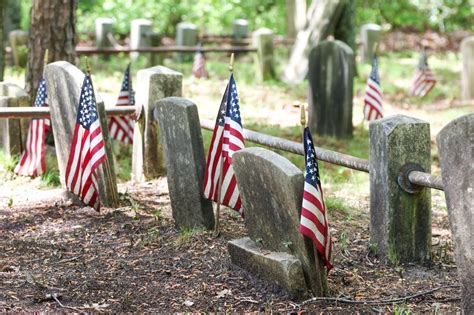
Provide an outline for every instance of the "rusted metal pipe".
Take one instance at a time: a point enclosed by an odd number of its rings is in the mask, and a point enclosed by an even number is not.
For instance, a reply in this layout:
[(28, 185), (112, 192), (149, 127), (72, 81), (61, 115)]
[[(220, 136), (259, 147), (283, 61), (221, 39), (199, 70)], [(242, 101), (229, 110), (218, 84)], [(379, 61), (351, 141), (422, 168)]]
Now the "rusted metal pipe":
[(433, 188), (433, 189), (444, 190), (444, 186), (442, 182), (442, 178), (439, 176), (435, 176), (424, 172), (416, 171), (412, 171), (408, 174), (408, 178), (411, 183), (417, 185)]
[(193, 53), (198, 51), (205, 52), (219, 52), (234, 53), (257, 52), (256, 48), (252, 47), (230, 46), (232, 47), (210, 47), (188, 46), (173, 46), (151, 47), (147, 47), (132, 49), (128, 47), (116, 48), (108, 48), (86, 47), (80, 46), (75, 48), (78, 55), (86, 55), (101, 54), (106, 55), (122, 53), (129, 53), (133, 52), (146, 53), (163, 53), (180, 52), (184, 53), (186, 52)]
[[(47, 107), (0, 107), (0, 118), (8, 118), (12, 119), (27, 118), (50, 118), (50, 109)], [(113, 107), (106, 107), (105, 111), (106, 111), (107, 116), (117, 116), (130, 115), (135, 114), (136, 108), (135, 106), (117, 106)]]

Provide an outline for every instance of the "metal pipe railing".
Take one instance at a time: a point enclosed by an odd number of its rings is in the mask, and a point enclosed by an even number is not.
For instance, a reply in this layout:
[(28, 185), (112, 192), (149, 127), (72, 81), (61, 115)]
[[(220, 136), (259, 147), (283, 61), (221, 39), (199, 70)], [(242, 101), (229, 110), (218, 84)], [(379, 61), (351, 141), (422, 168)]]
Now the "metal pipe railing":
[[(50, 107), (0, 107), (0, 118), (14, 119), (27, 118), (50, 118)], [(113, 107), (106, 107), (105, 110), (107, 116), (116, 116), (129, 115), (134, 114), (136, 110), (136, 106), (115, 106)]]

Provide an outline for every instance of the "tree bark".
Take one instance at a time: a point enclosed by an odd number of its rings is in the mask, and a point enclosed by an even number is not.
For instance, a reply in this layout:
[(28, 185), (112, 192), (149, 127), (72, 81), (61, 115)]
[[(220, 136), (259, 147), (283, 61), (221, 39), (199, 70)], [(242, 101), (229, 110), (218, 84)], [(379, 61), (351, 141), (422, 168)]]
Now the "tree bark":
[(46, 49), (48, 52), (48, 62), (52, 62), (60, 60), (64, 60), (74, 64), (76, 59), (75, 46), (75, 13), (77, 5), (77, 0), (33, 0), (31, 12), (28, 51), (28, 56), (26, 76), (26, 84), (25, 88), (31, 97), (31, 101), (35, 99), (37, 87), (40, 80), (43, 76), (44, 57)]
[(0, 81), (3, 81), (4, 79), (5, 56), (5, 45), (4, 30), (4, 26), (5, 8), (6, 0), (0, 0)]

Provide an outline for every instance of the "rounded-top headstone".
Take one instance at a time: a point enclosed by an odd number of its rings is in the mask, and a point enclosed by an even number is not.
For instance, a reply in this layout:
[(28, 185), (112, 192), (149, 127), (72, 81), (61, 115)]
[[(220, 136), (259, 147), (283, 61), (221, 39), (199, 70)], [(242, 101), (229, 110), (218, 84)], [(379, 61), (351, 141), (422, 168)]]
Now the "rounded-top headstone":
[(109, 40), (107, 36), (107, 33), (111, 33), (113, 32), (113, 28), (114, 20), (110, 18), (97, 18), (95, 21), (96, 42), (96, 46), (100, 48), (105, 47), (111, 47), (112, 45)]

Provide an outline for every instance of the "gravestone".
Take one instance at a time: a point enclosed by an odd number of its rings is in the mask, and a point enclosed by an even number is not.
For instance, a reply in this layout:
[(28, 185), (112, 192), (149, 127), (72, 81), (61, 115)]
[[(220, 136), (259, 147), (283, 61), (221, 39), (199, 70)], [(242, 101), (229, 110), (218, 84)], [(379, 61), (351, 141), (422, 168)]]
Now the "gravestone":
[[(145, 19), (136, 19), (131, 21), (130, 45), (130, 49), (134, 49), (150, 47), (151, 43), (150, 39), (150, 35), (152, 32), (152, 21)], [(140, 54), (137, 52), (130, 53), (132, 61), (136, 60)]]
[(137, 76), (136, 106), (143, 109), (143, 123), (137, 123), (134, 132), (132, 163), (132, 180), (139, 182), (152, 179), (157, 178), (161, 175), (165, 175), (166, 171), (164, 164), (162, 146), (160, 140), (158, 123), (154, 118), (154, 112), (157, 101), (163, 98), (173, 96), (181, 96), (182, 92), (182, 74), (162, 66), (158, 66), (138, 71)]
[(370, 122), (369, 134), (370, 144), (370, 220), (370, 238), (377, 255), (394, 264), (408, 262), (422, 262), (431, 260), (431, 189), (421, 186), (419, 190), (409, 194), (401, 188), (397, 181), (397, 177), (404, 168), (411, 165), (415, 170), (431, 172), (431, 157), (430, 124), (424, 121), (403, 115), (396, 115)]
[(382, 29), (380, 25), (370, 23), (362, 25), (361, 30), (360, 36), (361, 48), (362, 49), (361, 54), (364, 61), (371, 63), (373, 58), (375, 46), (379, 41), (382, 33)]
[[(13, 83), (4, 82), (0, 82), (0, 95), (12, 97), (16, 99), (15, 105), (11, 106), (20, 107), (30, 107), (30, 98), (27, 92), (23, 89), (17, 85)], [(11, 119), (11, 125), (17, 124), (19, 120), (20, 126), (20, 133), (15, 134), (15, 139), (11, 139), (10, 141), (21, 141), (21, 148), (23, 148), (26, 141), (29, 125), (30, 119)], [(7, 118), (2, 120), (7, 121)], [(2, 122), (0, 119), (0, 125)]]
[(338, 138), (351, 138), (353, 134), (352, 116), (353, 100), (353, 87), (355, 63), (354, 54), (352, 50), (348, 45), (341, 41), (337, 40), (333, 41), (323, 41), (318, 45), (312, 49), (309, 58), (309, 70), (308, 74), (309, 86), (309, 95), (308, 106), (309, 115), (308, 126), (319, 135), (328, 136), (332, 136)]
[(20, 30), (14, 30), (9, 33), (9, 40), (12, 53), (13, 60), (15, 67), (22, 67), (22, 68), (26, 66), (27, 56), (28, 33), (24, 31)]
[[(276, 252), (285, 252), (296, 257), (301, 263), (307, 287), (315, 296), (322, 296), (327, 294), (327, 287), (326, 272), (320, 259), (315, 260), (315, 250), (310, 239), (305, 238), (299, 231), (299, 224), (302, 202), (304, 180), (303, 174), (296, 166), (280, 155), (266, 149), (253, 147), (236, 152), (233, 156), (233, 165), (245, 213), (245, 224), (251, 239), (261, 245), (264, 249)], [(239, 264), (239, 261), (231, 257), (233, 262)]]
[(109, 48), (113, 46), (113, 45), (110, 41), (107, 35), (109, 33), (113, 33), (113, 26), (114, 22), (113, 19), (109, 18), (97, 18), (95, 21), (95, 29), (96, 37), (95, 41), (96, 47), (101, 48)]
[[(21, 132), (20, 123), (18, 119), (0, 119), (0, 143), (2, 148), (5, 155), (9, 157), (20, 156), (22, 148), (21, 138), (20, 136)], [(16, 98), (7, 96), (0, 96), (0, 107), (18, 107), (18, 101)]]
[[(62, 187), (66, 190), (65, 175), (67, 162), (68, 160), (75, 126), (81, 88), (85, 75), (77, 68), (73, 65), (65, 61), (58, 61), (45, 66), (44, 75), (48, 92), (48, 99), (51, 115), (51, 122), (53, 131), (61, 183)], [(108, 162), (102, 163), (97, 170), (97, 181), (101, 203), (105, 206), (113, 207), (118, 205), (118, 196), (110, 140), (108, 136), (108, 129), (104, 106), (102, 101), (96, 93), (97, 108), (104, 140), (106, 154)], [(72, 193), (66, 192), (67, 197), (76, 200)]]
[[(182, 22), (182, 23), (177, 24), (176, 29), (176, 46), (196, 46), (197, 44), (198, 29), (196, 25), (191, 23)], [(187, 58), (187, 59), (191, 60), (191, 55), (186, 56), (182, 53), (178, 53), (176, 56), (179, 61), (182, 61)]]
[(451, 122), (443, 128), (437, 137), (437, 141), (440, 158), (443, 184), (446, 198), (452, 234), (452, 238), (455, 245), (455, 254), (459, 277), (461, 283), (462, 299), (462, 308), (464, 314), (474, 314), (474, 253), (473, 248), (474, 216), (473, 214), (474, 208), (474, 115), (472, 113), (456, 119)]
[(237, 19), (233, 21), (233, 39), (236, 40), (241, 40), (246, 38), (247, 36), (248, 38), (248, 21), (244, 19)]
[(296, 38), (299, 31), (303, 30), (305, 26), (307, 21), (306, 12), (306, 0), (286, 0), (287, 24), (287, 36), (291, 38)]
[(274, 55), (274, 36), (273, 31), (267, 28), (261, 28), (253, 33), (253, 43), (257, 50), (257, 52), (255, 55), (255, 59), (257, 78), (260, 81), (262, 81), (270, 79), (275, 78)]
[(156, 102), (155, 119), (158, 123), (166, 162), (168, 186), (173, 216), (176, 225), (181, 228), (187, 228), (204, 227), (211, 230), (214, 226), (214, 216), (211, 201), (203, 197), (203, 184), (205, 161), (199, 114), (195, 104), (185, 99), (174, 97), (169, 97)]
[(462, 79), (461, 77), (462, 85), (462, 96), (464, 100), (474, 100), (474, 35), (463, 40), (460, 47), (462, 58)]

